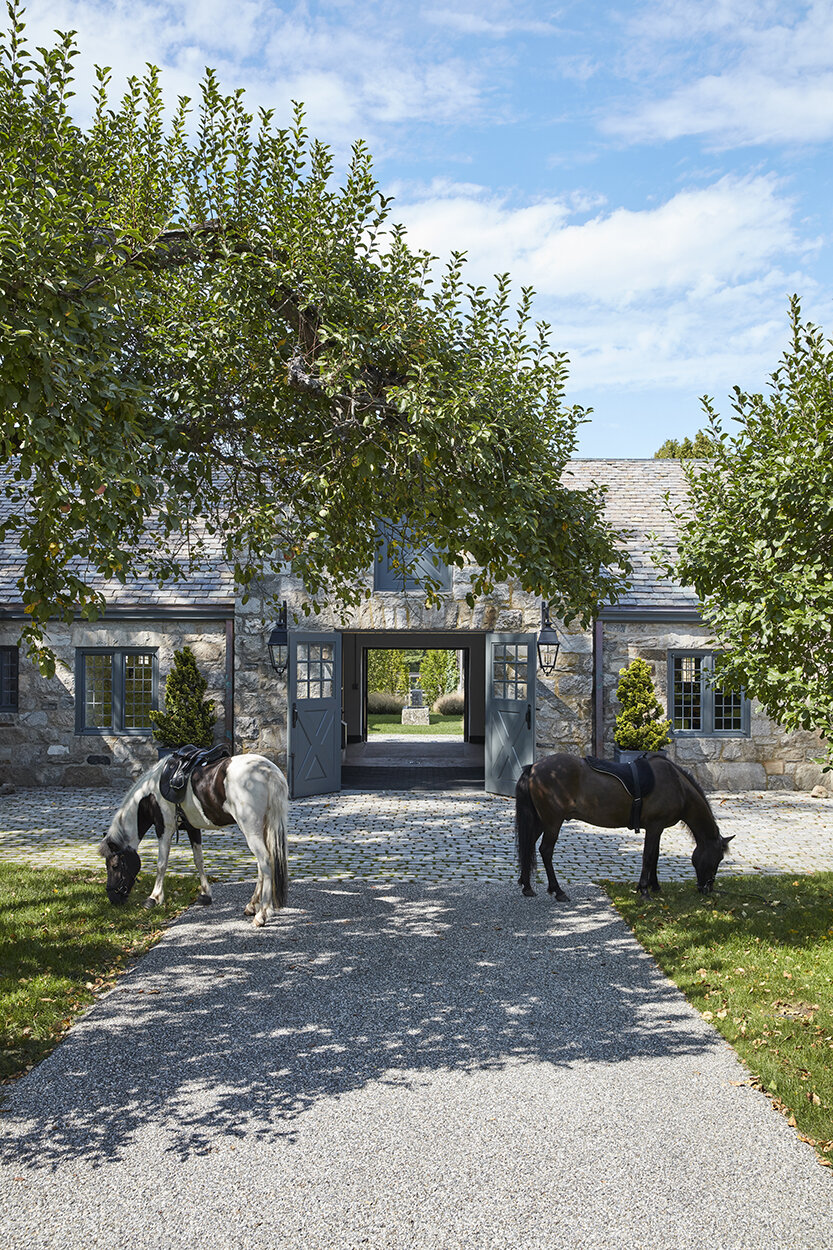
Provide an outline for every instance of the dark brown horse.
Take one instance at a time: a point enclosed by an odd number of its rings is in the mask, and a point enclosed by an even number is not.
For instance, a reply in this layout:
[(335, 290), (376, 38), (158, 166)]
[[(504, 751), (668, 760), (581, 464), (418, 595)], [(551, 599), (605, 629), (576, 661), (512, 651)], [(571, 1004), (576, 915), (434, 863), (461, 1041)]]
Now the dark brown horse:
[[(548, 880), (548, 891), (562, 901), (568, 897), (560, 887), (553, 868), (553, 852), (563, 821), (573, 818), (606, 828), (629, 827), (633, 800), (617, 777), (594, 770), (583, 758), (567, 754), (553, 754), (524, 769), (516, 785), (516, 836), (520, 883), (524, 896), (535, 896), (530, 877), (536, 861), (536, 843), (543, 834), (540, 849)], [(704, 791), (692, 775), (660, 753), (646, 755), (654, 785), (644, 798), (639, 826), (645, 830), (639, 892), (648, 898), (650, 890), (659, 891), (657, 867), (661, 832), (681, 820), (690, 829), (696, 843), (692, 858), (700, 892), (709, 893), (731, 837), (722, 837)]]

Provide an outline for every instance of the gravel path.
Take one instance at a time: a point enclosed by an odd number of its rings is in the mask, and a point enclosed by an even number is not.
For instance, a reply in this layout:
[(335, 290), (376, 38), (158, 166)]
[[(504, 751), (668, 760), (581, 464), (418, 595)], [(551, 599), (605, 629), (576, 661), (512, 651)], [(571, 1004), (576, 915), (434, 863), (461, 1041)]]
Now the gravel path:
[(0, 1244), (6, 1250), (189, 1248), (204, 1250), (502, 1250), (518, 1248), (819, 1250), (833, 1246), (833, 1180), (762, 1095), (752, 1090), (731, 1050), (658, 971), (593, 885), (578, 886), (568, 906), (541, 895), (530, 901), (500, 885), (401, 885), (367, 882), (295, 884), (289, 909), (259, 932), (242, 922), (247, 886), (221, 885), (214, 908), (188, 912), (149, 955), (74, 1028), (55, 1053), (13, 1088), (0, 1116)]

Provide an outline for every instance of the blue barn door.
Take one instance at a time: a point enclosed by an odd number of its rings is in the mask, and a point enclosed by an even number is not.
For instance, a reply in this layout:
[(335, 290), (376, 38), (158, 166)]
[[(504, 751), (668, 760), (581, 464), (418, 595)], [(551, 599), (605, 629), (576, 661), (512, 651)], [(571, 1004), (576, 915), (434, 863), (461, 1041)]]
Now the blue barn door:
[(487, 792), (513, 796), (517, 780), (523, 768), (535, 760), (535, 731), (536, 634), (495, 633), (486, 635), (486, 714), (485, 737), (485, 788)]
[(289, 639), (288, 692), (289, 699), (288, 736), (289, 784), (291, 797), (335, 792), (341, 789), (341, 717), (342, 713), (341, 638), (340, 633), (319, 633), (290, 631)]

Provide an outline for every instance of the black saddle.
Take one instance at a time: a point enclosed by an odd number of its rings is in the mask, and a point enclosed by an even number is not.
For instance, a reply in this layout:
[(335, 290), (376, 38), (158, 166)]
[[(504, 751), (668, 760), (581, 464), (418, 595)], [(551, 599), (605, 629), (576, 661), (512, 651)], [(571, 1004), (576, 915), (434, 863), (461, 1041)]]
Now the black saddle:
[(222, 744), (204, 750), (190, 743), (179, 748), (166, 759), (159, 780), (159, 788), (164, 799), (179, 805), (184, 799), (189, 779), (195, 768), (212, 764), (223, 758), (231, 756), (233, 751), (226, 745)]
[(594, 771), (615, 777), (623, 786), (632, 799), (631, 818), (628, 826), (638, 832), (641, 826), (641, 812), (643, 799), (651, 793), (655, 784), (655, 778), (645, 753), (630, 763), (620, 763), (595, 757), (585, 756), (585, 763)]

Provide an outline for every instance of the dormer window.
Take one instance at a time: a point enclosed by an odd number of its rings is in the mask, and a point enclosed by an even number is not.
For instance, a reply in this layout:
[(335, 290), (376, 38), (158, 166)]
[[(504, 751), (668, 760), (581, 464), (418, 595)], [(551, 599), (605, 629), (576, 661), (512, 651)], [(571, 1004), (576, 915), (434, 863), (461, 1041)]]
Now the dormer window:
[[(385, 592), (421, 591), (426, 580), (431, 579), (444, 591), (450, 591), (452, 583), (452, 570), (444, 561), (435, 547), (429, 545), (418, 547), (410, 542), (406, 526), (390, 526), (379, 527), (379, 542), (374, 569), (374, 590)], [(409, 570), (404, 572), (403, 565)]]

